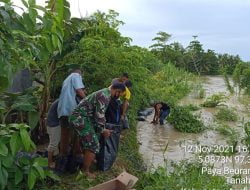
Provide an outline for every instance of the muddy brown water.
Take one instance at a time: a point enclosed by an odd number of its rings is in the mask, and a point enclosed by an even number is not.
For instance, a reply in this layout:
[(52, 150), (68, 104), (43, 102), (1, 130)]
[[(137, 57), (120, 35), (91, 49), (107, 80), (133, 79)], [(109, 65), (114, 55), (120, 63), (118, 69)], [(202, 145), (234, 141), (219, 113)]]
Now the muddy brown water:
[[(222, 151), (228, 148), (227, 137), (226, 137), (213, 129), (216, 127), (215, 123), (214, 114), (217, 112), (218, 108), (202, 108), (195, 114), (199, 114), (208, 129), (203, 132), (198, 134), (194, 134), (178, 132), (174, 127), (167, 123), (163, 126), (150, 124), (153, 118), (153, 114), (147, 117), (147, 121), (138, 123), (138, 140), (140, 143), (140, 151), (148, 168), (153, 170), (158, 166), (164, 166), (164, 159), (170, 161), (179, 162), (183, 160), (195, 161), (199, 160), (199, 151), (195, 151), (201, 146), (213, 147), (219, 150), (217, 151)], [(226, 124), (238, 131), (240, 137), (239, 141), (244, 137), (244, 131), (242, 125), (242, 119), (249, 122), (249, 113), (245, 106), (241, 103), (236, 95), (230, 95), (225, 84), (223, 77), (219, 76), (207, 76), (201, 78), (203, 87), (206, 93), (206, 97), (220, 92), (230, 97), (225, 104), (230, 108), (235, 110), (239, 117), (238, 122), (230, 122)], [(248, 159), (248, 153), (241, 150), (233, 156), (228, 156), (224, 157), (226, 160), (222, 157), (218, 157), (213, 160), (213, 156), (209, 157), (212, 153), (206, 153), (208, 161), (202, 160), (204, 165), (208, 164), (213, 165), (215, 169), (220, 169), (222, 170), (226, 168), (232, 169), (236, 172), (234, 169), (246, 168), (250, 170), (250, 159)], [(181, 100), (179, 104), (191, 104), (199, 106), (206, 99), (196, 99), (193, 91), (189, 95)], [(238, 148), (244, 148), (244, 144), (238, 143)], [(224, 175), (217, 172), (218, 175)], [(250, 173), (247, 175), (250, 179)], [(189, 151), (190, 147), (193, 149)]]

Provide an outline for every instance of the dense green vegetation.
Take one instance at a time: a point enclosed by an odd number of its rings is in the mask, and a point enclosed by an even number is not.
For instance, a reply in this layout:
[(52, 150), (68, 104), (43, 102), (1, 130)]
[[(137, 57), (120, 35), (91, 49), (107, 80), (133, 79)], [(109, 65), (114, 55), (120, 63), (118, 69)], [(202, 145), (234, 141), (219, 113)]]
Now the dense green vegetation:
[(191, 88), (194, 84), (195, 76), (187, 72), (182, 69), (179, 69), (175, 67), (170, 63), (167, 64), (162, 66), (161, 71), (157, 72), (152, 78), (151, 80), (147, 80), (148, 83), (144, 85), (148, 90), (148, 95), (149, 93), (151, 99), (155, 100), (159, 100), (167, 102), (169, 104), (174, 106), (177, 102), (179, 100), (189, 93), (191, 90)]
[[(120, 34), (119, 27), (124, 23), (118, 19), (118, 13), (112, 10), (107, 13), (97, 12), (87, 18), (70, 18), (69, 3), (65, 0), (49, 0), (45, 7), (38, 6), (34, 0), (23, 1), (25, 12), (18, 14), (9, 0), (0, 0), (0, 27), (0, 51), (1, 55), (0, 60), (0, 115), (1, 124), (0, 129), (0, 136), (4, 136), (0, 142), (0, 183), (3, 190), (6, 185), (10, 189), (21, 188), (30, 189), (45, 182), (46, 177), (57, 178), (43, 168), (47, 163), (40, 159), (23, 160), (19, 163), (14, 162), (18, 151), (34, 152), (35, 144), (30, 139), (28, 131), (39, 130), (39, 135), (33, 136), (37, 140), (45, 134), (45, 120), (50, 101), (58, 98), (63, 80), (69, 75), (69, 70), (76, 66), (81, 66), (84, 72), (83, 79), (89, 93), (110, 85), (112, 79), (119, 76), (123, 72), (128, 72), (133, 83), (132, 96), (129, 113), (129, 117), (131, 129), (123, 133), (124, 137), (121, 141), (119, 155), (113, 168), (107, 172), (99, 172), (96, 180), (88, 180), (83, 174), (63, 177), (63, 181), (49, 188), (56, 189), (79, 187), (87, 188), (112, 178), (125, 169), (140, 178), (137, 189), (149, 189), (156, 188), (174, 189), (178, 186), (188, 188), (200, 188), (209, 182), (209, 187), (227, 189), (224, 178), (211, 176), (207, 174), (201, 175), (201, 166), (190, 164), (173, 165), (173, 172), (169, 172), (164, 168), (160, 168), (153, 172), (146, 173), (142, 158), (138, 151), (139, 147), (137, 140), (136, 119), (138, 110), (150, 104), (151, 101), (164, 101), (170, 104), (172, 109), (169, 121), (178, 131), (197, 133), (205, 129), (204, 124), (191, 112), (199, 109), (191, 106), (178, 106), (178, 101), (190, 92), (193, 87), (197, 88), (197, 97), (202, 98), (206, 95), (200, 84), (195, 86), (197, 82), (195, 74), (219, 74), (223, 72), (227, 74), (233, 74), (234, 83), (249, 93), (249, 68), (247, 63), (242, 63), (238, 56), (220, 55), (211, 50), (204, 51), (199, 41), (195, 38), (186, 49), (180, 43), (167, 44), (170, 35), (164, 32), (160, 32), (157, 37), (153, 39), (156, 43), (152, 45), (150, 49), (130, 45), (131, 39)], [(19, 94), (7, 93), (6, 90), (11, 86), (14, 73), (27, 67), (36, 83), (36, 87)], [(204, 104), (214, 107), (224, 100), (220, 95), (209, 98)], [(39, 189), (48, 188), (41, 185)], [(28, 128), (25, 124), (31, 125)], [(196, 181), (199, 176), (200, 181)]]
[[(68, 63), (77, 64), (82, 66), (84, 71), (84, 82), (86, 83), (88, 93), (110, 85), (111, 79), (116, 77), (125, 71), (129, 71), (130, 77), (134, 85), (132, 88), (132, 94), (133, 94), (129, 111), (129, 118), (132, 128), (124, 134), (125, 138), (121, 141), (121, 145), (117, 162), (110, 172), (105, 173), (100, 173), (100, 177), (93, 181), (86, 181), (86, 178), (83, 176), (79, 178), (79, 185), (86, 188), (116, 176), (124, 168), (129, 172), (139, 177), (143, 177), (145, 169), (138, 151), (139, 146), (137, 142), (136, 119), (138, 109), (142, 108), (147, 105), (153, 100), (162, 100), (174, 104), (188, 93), (192, 84), (191, 82), (195, 76), (175, 67), (170, 63), (165, 65), (154, 56), (151, 52), (146, 49), (129, 45), (129, 39), (121, 36), (115, 23), (122, 23), (116, 20), (117, 13), (111, 11), (108, 15), (101, 13), (96, 13), (90, 17), (91, 19), (81, 21), (85, 27), (87, 21), (88, 33), (81, 38), (78, 43), (74, 43), (74, 50), (66, 55), (62, 61), (59, 61), (60, 65), (65, 65), (59, 69), (63, 72), (55, 76), (56, 81), (62, 81), (67, 75)], [(61, 83), (57, 82), (52, 88), (57, 97)], [(98, 25), (96, 21), (100, 22)]]
[[(37, 97), (33, 95), (33, 92), (35, 88), (31, 88), (24, 91), (26, 92), (20, 93), (11, 93), (5, 92), (1, 94), (0, 95), (1, 100), (0, 101), (0, 119), (1, 123), (10, 123), (8, 122), (14, 121), (17, 123), (21, 123), (25, 122), (29, 124), (32, 130), (33, 129), (35, 128), (37, 124), (39, 119), (39, 115), (36, 109), (37, 104), (38, 102)], [(17, 117), (14, 113), (18, 113)]]
[[(1, 96), (3, 97), (1, 106), (2, 122), (7, 124), (13, 122), (34, 124), (33, 129), (36, 125), (36, 122), (30, 122), (29, 115), (31, 113), (39, 111), (39, 128), (42, 133), (49, 101), (57, 98), (59, 94), (62, 82), (68, 74), (69, 69), (79, 64), (84, 70), (84, 81), (87, 87), (88, 93), (110, 85), (112, 78), (118, 77), (123, 72), (128, 72), (133, 83), (131, 107), (129, 114), (130, 121), (132, 126), (129, 132), (125, 133), (125, 138), (121, 141), (120, 154), (117, 162), (121, 164), (126, 170), (140, 177), (145, 169), (142, 164), (141, 158), (138, 152), (138, 143), (137, 145), (135, 122), (137, 110), (145, 106), (153, 99), (168, 101), (174, 103), (188, 93), (191, 85), (190, 80), (195, 77), (182, 70), (176, 68), (170, 63), (165, 65), (148, 50), (137, 46), (131, 46), (129, 38), (121, 36), (120, 32), (118, 31), (121, 21), (117, 20), (118, 13), (111, 11), (107, 14), (98, 12), (86, 19), (69, 18), (68, 5), (67, 1), (49, 1), (45, 8), (36, 5), (35, 1), (23, 2), (28, 10), (19, 16), (14, 10), (9, 0), (4, 6), (1, 6), (1, 19), (3, 26), (9, 33), (0, 33), (5, 38), (1, 38), (1, 52), (5, 52), (7, 60), (2, 60), (1, 64), (7, 64), (8, 67), (3, 67), (11, 72), (4, 71), (1, 75), (1, 81), (5, 81), (6, 86), (1, 86)], [(29, 91), (18, 95), (8, 94), (4, 92), (11, 84), (14, 73), (23, 68), (28, 68), (33, 76), (34, 80), (38, 83), (38, 87)], [(88, 180), (82, 180), (80, 185), (86, 187), (94, 185), (117, 175), (121, 170), (118, 163), (110, 172), (100, 174), (100, 178), (93, 181), (90, 184)], [(32, 183), (27, 177), (23, 178), (23, 183), (29, 186), (35, 186), (36, 179), (44, 180), (45, 176), (40, 176), (32, 171)], [(15, 121), (9, 115), (10, 112), (15, 112), (19, 115)], [(28, 52), (23, 51), (21, 47), (25, 47), (18, 40), (26, 41), (25, 45)], [(10, 176), (3, 179), (9, 184), (12, 180)], [(37, 10), (45, 12), (43, 16), (38, 15)], [(6, 166), (1, 164), (2, 171), (6, 171)], [(23, 66), (19, 60), (26, 60)], [(17, 55), (10, 51), (15, 48)], [(14, 43), (10, 44), (9, 37)], [(68, 186), (63, 183), (59, 186)], [(9, 133), (11, 139), (13, 134)], [(39, 167), (44, 165), (38, 163)], [(16, 19), (11, 19), (11, 17), (16, 17)], [(6, 52), (8, 46), (10, 50)], [(38, 100), (39, 107), (36, 105)], [(20, 150), (27, 151), (25, 148)]]
[(29, 126), (22, 124), (12, 124), (8, 125), (0, 125), (0, 178), (0, 189), (7, 189), (11, 190), (16, 189), (33, 189), (35, 184), (39, 180), (43, 180), (47, 177), (50, 177), (54, 179), (59, 180), (57, 176), (54, 175), (52, 171), (45, 169), (44, 171), (44, 167), (47, 167), (47, 159), (39, 157), (33, 157), (22, 151), (29, 152), (35, 150), (36, 146), (32, 141), (27, 131), (29, 128)]
[(235, 68), (241, 61), (240, 57), (227, 54), (219, 54), (209, 49), (205, 51), (202, 46), (204, 46), (197, 40), (197, 36), (193, 36), (195, 37), (185, 49), (179, 42), (168, 43), (171, 38), (171, 35), (165, 32), (159, 32), (153, 40), (156, 43), (151, 46), (151, 51), (160, 59), (164, 62), (172, 62), (176, 66), (184, 69), (190, 72), (193, 72), (199, 74), (215, 75), (222, 74), (224, 71), (228, 74), (232, 74)]
[(168, 118), (169, 123), (173, 125), (176, 129), (182, 132), (193, 133), (198, 133), (204, 130), (205, 128), (205, 127), (203, 123), (197, 115), (195, 115), (192, 113), (190, 112), (194, 109), (192, 108), (194, 107), (176, 106), (175, 107), (171, 109), (171, 113), (169, 117)]

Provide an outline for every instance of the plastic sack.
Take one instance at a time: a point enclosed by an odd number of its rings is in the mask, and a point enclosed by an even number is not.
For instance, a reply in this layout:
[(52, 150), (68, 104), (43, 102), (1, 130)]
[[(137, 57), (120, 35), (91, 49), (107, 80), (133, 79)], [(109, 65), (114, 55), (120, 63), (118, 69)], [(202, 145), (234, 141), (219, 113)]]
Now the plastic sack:
[(146, 121), (146, 117), (144, 116), (138, 116), (137, 119), (139, 121)]
[(121, 121), (122, 128), (125, 129), (129, 129), (129, 123), (128, 118), (129, 117), (125, 116), (124, 120)]
[(116, 159), (118, 151), (120, 136), (121, 131), (121, 127), (120, 125), (110, 124), (107, 123), (105, 128), (108, 129), (113, 130), (113, 131), (110, 137), (106, 138), (105, 138), (102, 136), (101, 135), (100, 142), (100, 151), (97, 155), (97, 164), (99, 169), (103, 171), (109, 170), (112, 166)]
[(154, 110), (154, 108), (147, 108), (138, 112), (138, 116), (147, 116), (152, 114)]
[(120, 123), (121, 113), (121, 105), (119, 101), (120, 100), (115, 99), (111, 99), (105, 114), (106, 121), (107, 123), (116, 124), (118, 125)]

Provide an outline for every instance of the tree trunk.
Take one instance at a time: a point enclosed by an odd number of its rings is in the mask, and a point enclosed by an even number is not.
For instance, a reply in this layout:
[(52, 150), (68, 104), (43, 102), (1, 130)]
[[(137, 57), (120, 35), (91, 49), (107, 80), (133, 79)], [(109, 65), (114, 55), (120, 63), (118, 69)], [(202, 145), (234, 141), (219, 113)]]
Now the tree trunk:
[(54, 74), (56, 71), (54, 61), (53, 61), (51, 62), (50, 62), (48, 67), (44, 69), (44, 85), (42, 93), (40, 105), (40, 109), (39, 134), (40, 140), (42, 140), (46, 133), (46, 120), (47, 114), (49, 107), (50, 95), (50, 91), (52, 78)]
[(46, 132), (46, 118), (49, 104), (50, 94), (49, 90), (50, 85), (50, 81), (49, 81), (45, 79), (45, 84), (43, 88), (41, 100), (40, 107), (40, 119), (39, 124), (40, 122), (39, 129), (39, 136), (41, 140), (44, 136)]

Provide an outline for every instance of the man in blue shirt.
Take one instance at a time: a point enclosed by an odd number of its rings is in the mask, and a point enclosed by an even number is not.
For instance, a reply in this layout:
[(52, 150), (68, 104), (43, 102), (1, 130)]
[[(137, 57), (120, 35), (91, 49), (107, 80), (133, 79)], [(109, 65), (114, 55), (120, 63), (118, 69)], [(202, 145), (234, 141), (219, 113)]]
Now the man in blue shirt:
[(63, 170), (65, 170), (62, 166), (64, 166), (67, 161), (68, 145), (69, 147), (71, 132), (68, 119), (68, 118), (71, 114), (76, 106), (77, 106), (77, 102), (76, 100), (77, 96), (81, 98), (82, 100), (85, 96), (85, 92), (84, 89), (85, 87), (82, 81), (81, 70), (77, 68), (73, 70), (73, 71), (64, 81), (62, 87), (59, 99), (57, 111), (58, 113), (58, 117), (60, 121), (61, 128), (61, 132), (60, 153), (60, 159), (61, 159), (60, 163), (58, 167), (62, 167), (60, 170), (63, 172)]

